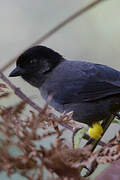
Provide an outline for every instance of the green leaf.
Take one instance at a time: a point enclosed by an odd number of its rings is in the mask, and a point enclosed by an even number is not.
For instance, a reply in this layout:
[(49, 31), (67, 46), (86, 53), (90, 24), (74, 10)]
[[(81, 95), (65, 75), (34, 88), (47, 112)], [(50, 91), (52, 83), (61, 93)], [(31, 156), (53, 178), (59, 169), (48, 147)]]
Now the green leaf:
[(116, 119), (114, 119), (112, 123), (120, 124), (120, 120)]
[(73, 146), (74, 148), (78, 148), (81, 140), (86, 132), (88, 131), (88, 127), (84, 127), (86, 128), (80, 128), (76, 130), (75, 131), (73, 134)]

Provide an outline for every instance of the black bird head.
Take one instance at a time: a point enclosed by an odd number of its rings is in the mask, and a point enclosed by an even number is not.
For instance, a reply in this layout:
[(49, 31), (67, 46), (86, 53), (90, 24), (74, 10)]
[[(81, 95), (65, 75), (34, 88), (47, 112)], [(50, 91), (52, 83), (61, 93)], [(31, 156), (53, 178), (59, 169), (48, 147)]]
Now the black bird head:
[(44, 46), (36, 46), (27, 50), (22, 54), (18, 57), (16, 64), (16, 68), (8, 75), (11, 77), (22, 76), (22, 78), (31, 84), (39, 88), (44, 81), (49, 72), (51, 72), (58, 64), (64, 60), (64, 58), (58, 53)]

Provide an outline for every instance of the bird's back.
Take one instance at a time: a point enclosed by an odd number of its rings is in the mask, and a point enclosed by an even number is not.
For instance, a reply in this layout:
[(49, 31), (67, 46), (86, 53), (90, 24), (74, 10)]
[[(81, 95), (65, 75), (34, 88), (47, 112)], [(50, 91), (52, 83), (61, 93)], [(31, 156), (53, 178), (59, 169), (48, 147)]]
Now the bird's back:
[(54, 94), (54, 98), (58, 103), (63, 104), (86, 101), (94, 101), (94, 100), (103, 98), (111, 95), (120, 93), (120, 72), (109, 67), (104, 65), (97, 64), (81, 61), (65, 61), (60, 64), (51, 72), (41, 88), (42, 94), (44, 98), (47, 98), (48, 94)]

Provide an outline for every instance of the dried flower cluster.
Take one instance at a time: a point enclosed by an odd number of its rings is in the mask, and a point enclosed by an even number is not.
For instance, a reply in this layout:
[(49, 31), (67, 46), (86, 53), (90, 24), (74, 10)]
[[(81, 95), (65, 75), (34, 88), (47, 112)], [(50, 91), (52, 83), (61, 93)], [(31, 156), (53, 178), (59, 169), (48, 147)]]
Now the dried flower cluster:
[[(91, 152), (91, 145), (85, 147), (74, 149), (66, 144), (62, 136), (63, 132), (66, 129), (59, 130), (58, 123), (63, 122), (68, 123), (72, 119), (71, 114), (63, 115), (59, 118), (55, 118), (51, 112), (50, 108), (46, 105), (42, 111), (37, 114), (31, 110), (29, 111), (28, 115), (22, 115), (26, 105), (27, 104), (23, 101), (18, 104), (14, 106), (8, 107), (0, 107), (0, 161), (0, 171), (5, 171), (7, 174), (9, 176), (17, 172), (29, 180), (42, 180), (44, 175), (43, 174), (43, 169), (46, 168), (49, 174), (49, 179), (56, 180), (64, 179), (69, 180), (75, 179), (80, 180), (84, 178), (80, 176), (80, 168), (84, 167), (88, 169), (93, 169), (97, 164), (111, 162), (120, 159), (120, 133), (117, 134), (116, 137), (109, 142), (103, 147), (95, 153)], [(35, 142), (39, 142), (45, 138), (53, 136), (57, 137), (55, 143), (51, 145), (48, 149), (43, 146), (37, 146)], [(0, 87), (0, 98), (5, 98), (10, 94), (7, 91), (7, 86), (1, 82)], [(11, 153), (10, 149), (17, 149), (17, 154)], [(41, 128), (43, 132), (41, 135), (39, 132)]]

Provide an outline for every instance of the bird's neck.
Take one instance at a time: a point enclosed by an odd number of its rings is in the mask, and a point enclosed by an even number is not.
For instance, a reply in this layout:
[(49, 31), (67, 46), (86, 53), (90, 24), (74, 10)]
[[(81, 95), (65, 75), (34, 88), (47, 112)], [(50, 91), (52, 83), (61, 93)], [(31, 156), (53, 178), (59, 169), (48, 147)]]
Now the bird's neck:
[(44, 82), (47, 77), (45, 76), (47, 75), (43, 75), (38, 72), (35, 73), (34, 72), (31, 76), (31, 74), (27, 74), (23, 76), (22, 77), (22, 78), (33, 86), (37, 87), (35, 88), (40, 88)]

